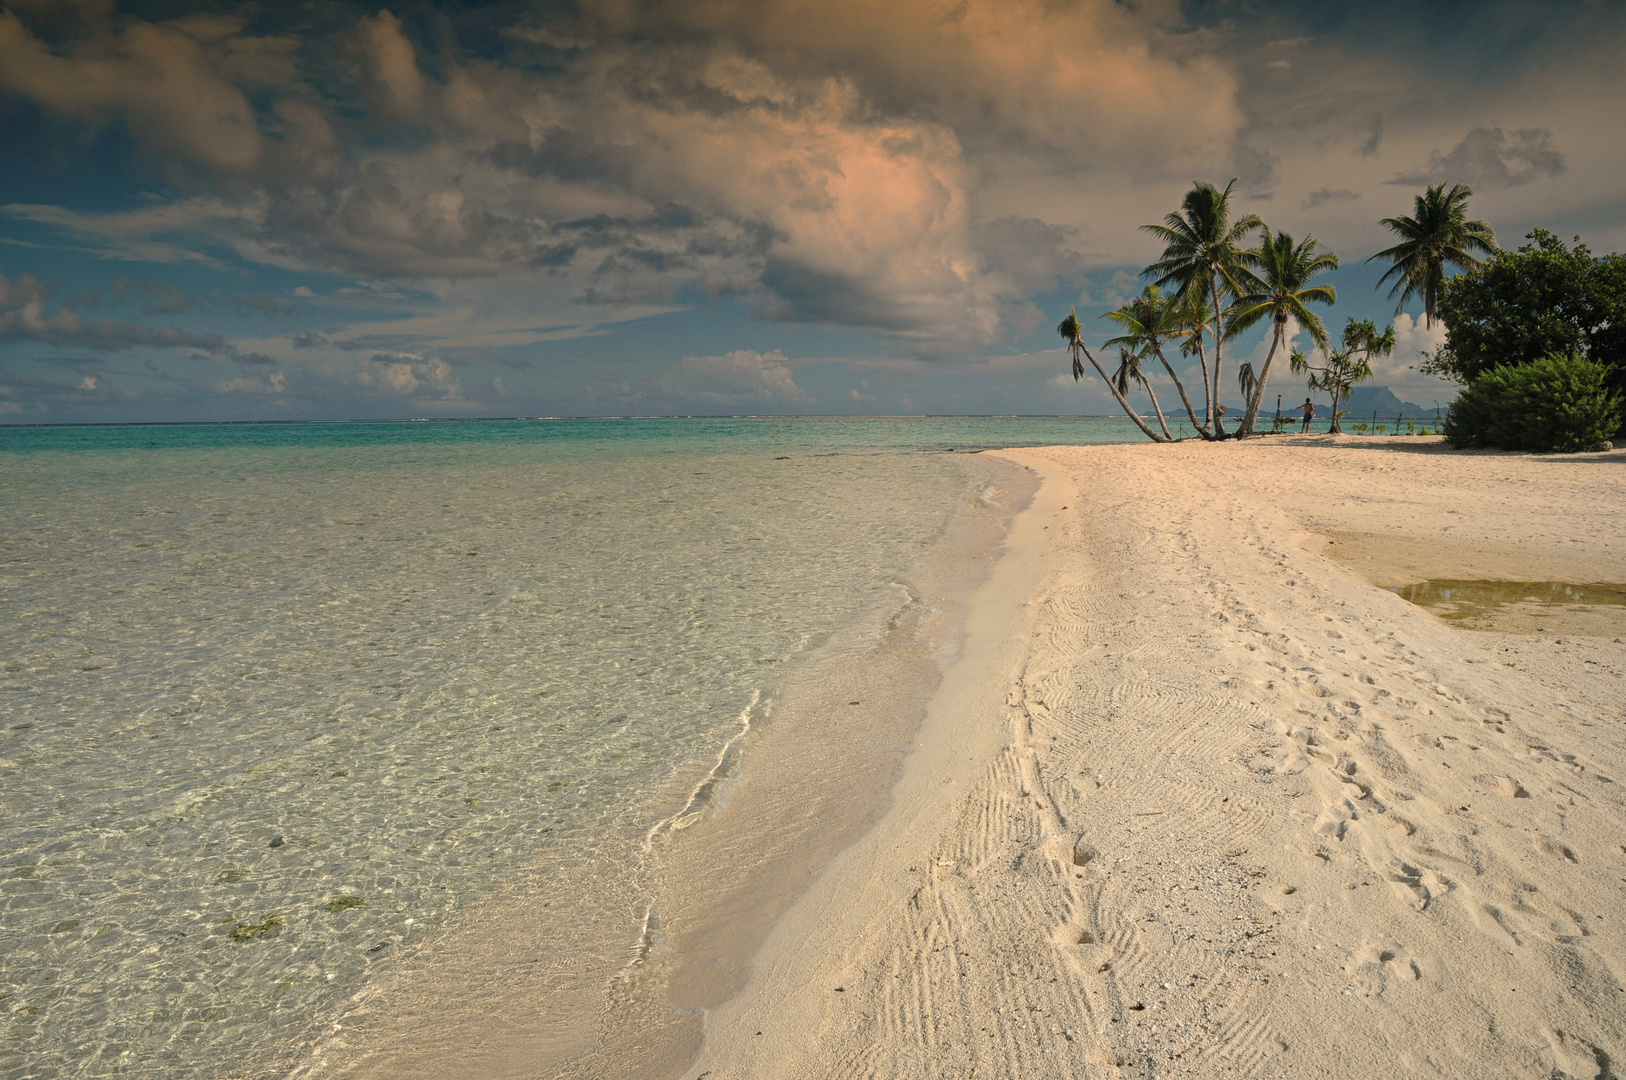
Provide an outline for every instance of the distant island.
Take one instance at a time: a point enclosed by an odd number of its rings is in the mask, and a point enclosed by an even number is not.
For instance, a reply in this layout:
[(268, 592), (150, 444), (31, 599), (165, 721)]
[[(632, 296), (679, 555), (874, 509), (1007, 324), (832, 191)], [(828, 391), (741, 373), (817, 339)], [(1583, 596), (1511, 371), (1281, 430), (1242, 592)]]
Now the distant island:
[[(1436, 412), (1434, 403), (1420, 404), (1402, 400), (1387, 386), (1357, 386), (1352, 390), (1348, 402), (1343, 405), (1347, 422), (1352, 423), (1365, 419), (1370, 421), (1375, 411), (1380, 422), (1391, 421), (1397, 416), (1406, 419), (1434, 419)], [(1282, 408), (1283, 415), (1297, 421), (1299, 415), (1297, 407), (1304, 397), (1302, 391), (1283, 391)], [(1317, 400), (1317, 420), (1326, 419), (1328, 406), (1323, 393)], [(1245, 409), (1243, 405), (1226, 402), (1226, 416), (1241, 415)], [(1439, 403), (1439, 412), (1443, 416), (1450, 398), (1442, 398)], [(1262, 415), (1273, 416), (1274, 408), (1262, 409)], [(1456, 395), (1453, 389), (1446, 392), (1452, 397)]]
[[(1345, 406), (1351, 421), (1370, 418), (1375, 412), (1380, 420), (1398, 416), (1411, 419), (1436, 417), (1436, 407), (1434, 403), (1418, 404), (1402, 400), (1386, 386), (1358, 386), (1353, 389)], [(1448, 391), (1448, 396), (1440, 400), (1438, 409), (1442, 415), (1451, 397), (1455, 396), (1454, 391)]]

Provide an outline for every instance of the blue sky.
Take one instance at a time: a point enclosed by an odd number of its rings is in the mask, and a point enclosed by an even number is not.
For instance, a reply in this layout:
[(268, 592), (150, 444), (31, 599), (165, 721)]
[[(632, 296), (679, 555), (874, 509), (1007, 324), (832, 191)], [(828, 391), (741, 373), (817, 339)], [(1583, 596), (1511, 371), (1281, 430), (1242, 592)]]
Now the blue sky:
[[(1626, 11), (1619, 3), (1426, 5), (947, 0), (719, 0), (280, 5), (89, 0), (21, 0), (0, 16), (0, 422), (722, 413), (1107, 413), (1116, 408), (1096, 382), (1072, 383), (1053, 326), (1076, 304), (1097, 344), (1106, 334), (1096, 316), (1135, 291), (1158, 246), (1137, 227), (1174, 209), (1193, 180), (1237, 181), (1236, 204), (1297, 237), (1311, 233), (1343, 259), (1329, 321), (1394, 315), (1365, 258), (1387, 244), (1378, 218), (1404, 213), (1427, 182), (1471, 184), (1471, 211), (1511, 244), (1537, 224), (1605, 251), (1626, 248)], [(1416, 307), (1397, 318), (1401, 346), (1376, 380), (1423, 404), (1452, 394), (1412, 365), (1441, 335), (1415, 323)]]

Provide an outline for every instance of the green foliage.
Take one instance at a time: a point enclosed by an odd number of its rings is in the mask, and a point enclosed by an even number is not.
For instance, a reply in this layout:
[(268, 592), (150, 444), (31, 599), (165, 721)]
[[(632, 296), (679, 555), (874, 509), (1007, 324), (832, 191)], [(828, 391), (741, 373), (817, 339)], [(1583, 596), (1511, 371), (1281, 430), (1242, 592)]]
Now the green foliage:
[(1478, 376), (1451, 404), (1443, 427), (1447, 443), (1456, 448), (1490, 447), (1541, 452), (1573, 452), (1590, 450), (1612, 435), (1621, 425), (1622, 400), (1607, 389), (1604, 367), (1575, 353), (1555, 353), (1519, 367), (1495, 367)]
[(1597, 258), (1578, 240), (1573, 250), (1544, 228), (1528, 233), (1529, 242), (1445, 283), (1440, 300), (1440, 313), (1449, 338), (1424, 367), (1425, 371), (1468, 384), (1492, 368), (1525, 364), (1550, 354), (1577, 352), (1611, 370), (1612, 387), (1626, 390), (1626, 255), (1613, 254)]
[(1083, 376), (1083, 368), (1080, 355), (1084, 349), (1081, 324), (1074, 310), (1070, 310), (1069, 314), (1057, 327), (1058, 334), (1066, 340), (1072, 353), (1072, 372), (1075, 383)]
[(1200, 296), (1207, 291), (1209, 300), (1216, 300), (1218, 292), (1240, 295), (1258, 283), (1248, 268), (1241, 242), (1246, 235), (1264, 225), (1257, 215), (1249, 214), (1231, 223), (1229, 198), (1235, 179), (1222, 191), (1207, 182), (1198, 183), (1184, 196), (1181, 212), (1166, 214), (1164, 224), (1141, 226), (1166, 244), (1160, 259), (1145, 269), (1142, 274), (1155, 277), (1157, 286), (1176, 285), (1175, 299), (1186, 301), (1194, 291)]
[(1294, 319), (1309, 333), (1317, 346), (1327, 349), (1329, 342), (1322, 319), (1304, 305), (1310, 302), (1331, 305), (1336, 302), (1336, 289), (1331, 286), (1310, 286), (1310, 279), (1318, 273), (1338, 268), (1338, 256), (1331, 252), (1317, 252), (1318, 242), (1311, 236), (1296, 246), (1288, 233), (1273, 234), (1268, 226), (1262, 225), (1262, 241), (1259, 248), (1242, 253), (1245, 263), (1258, 272), (1251, 289), (1239, 296), (1227, 312), (1226, 337), (1234, 337), (1269, 316), (1275, 329)]

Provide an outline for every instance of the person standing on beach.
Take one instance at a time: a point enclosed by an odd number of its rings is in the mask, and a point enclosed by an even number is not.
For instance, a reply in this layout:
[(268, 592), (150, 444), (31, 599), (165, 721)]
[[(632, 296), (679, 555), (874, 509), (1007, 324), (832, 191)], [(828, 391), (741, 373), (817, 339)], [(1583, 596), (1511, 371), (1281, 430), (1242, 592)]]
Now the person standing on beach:
[(1315, 415), (1315, 407), (1312, 401), (1307, 397), (1302, 407), (1303, 413), (1303, 420), (1301, 429), (1301, 433), (1306, 433), (1310, 430), (1311, 422)]

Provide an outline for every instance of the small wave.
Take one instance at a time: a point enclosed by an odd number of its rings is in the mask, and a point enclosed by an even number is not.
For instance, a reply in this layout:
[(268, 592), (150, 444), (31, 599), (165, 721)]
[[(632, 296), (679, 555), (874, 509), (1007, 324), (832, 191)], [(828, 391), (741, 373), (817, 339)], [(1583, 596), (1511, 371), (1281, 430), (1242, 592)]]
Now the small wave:
[(754, 690), (750, 700), (739, 714), (740, 729), (725, 742), (713, 767), (695, 789), (686, 804), (680, 811), (657, 822), (646, 834), (643, 846), (645, 853), (649, 852), (660, 835), (686, 828), (700, 819), (711, 802), (718, 786), (735, 773), (742, 749), (742, 743), (753, 728), (752, 720), (762, 699), (762, 691)]

